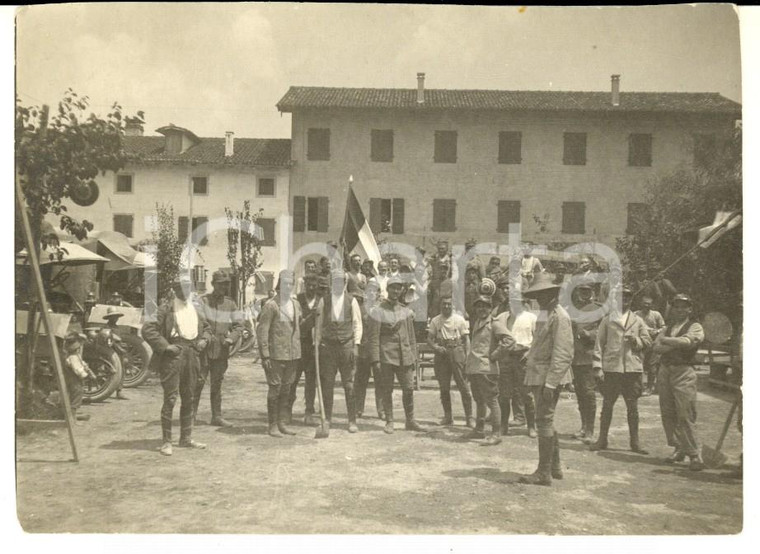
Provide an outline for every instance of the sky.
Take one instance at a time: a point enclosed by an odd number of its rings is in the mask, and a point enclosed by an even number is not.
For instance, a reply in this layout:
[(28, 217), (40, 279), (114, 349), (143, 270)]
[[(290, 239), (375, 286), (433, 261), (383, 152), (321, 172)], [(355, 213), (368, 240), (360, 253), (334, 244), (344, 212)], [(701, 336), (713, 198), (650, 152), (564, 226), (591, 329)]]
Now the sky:
[(576, 8), (302, 4), (98, 4), (42, 5), (20, 8), (17, 17), (17, 93), (24, 105), (55, 104), (69, 87), (89, 97), (93, 110), (104, 115), (115, 101), (129, 114), (145, 111), (147, 135), (169, 122), (189, 129), (201, 136), (221, 136), (232, 130), (237, 137), (289, 137), (290, 114), (280, 114), (274, 106), (291, 85), (416, 88), (416, 72), (426, 72), (426, 87), (517, 90), (610, 90), (610, 74), (621, 74), (621, 91), (712, 91), (741, 102), (741, 87), (738, 15), (730, 5)]

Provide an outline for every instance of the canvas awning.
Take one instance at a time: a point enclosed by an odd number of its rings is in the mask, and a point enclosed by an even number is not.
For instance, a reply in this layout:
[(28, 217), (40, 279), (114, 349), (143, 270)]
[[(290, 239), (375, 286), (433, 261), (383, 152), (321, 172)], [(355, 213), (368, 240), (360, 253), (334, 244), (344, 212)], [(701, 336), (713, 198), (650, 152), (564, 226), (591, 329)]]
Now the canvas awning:
[[(61, 242), (59, 247), (63, 253), (62, 257), (59, 261), (58, 254), (58, 250), (53, 247), (47, 247), (40, 252), (40, 265), (54, 264), (70, 266), (77, 265), (83, 265), (109, 262), (108, 258), (99, 255), (77, 244)], [(27, 250), (25, 248), (16, 254), (16, 264), (21, 265), (26, 264), (27, 254)]]
[(81, 242), (84, 247), (108, 259), (108, 263), (103, 267), (107, 271), (116, 271), (155, 266), (155, 260), (133, 248), (130, 244), (127, 235), (114, 231), (91, 231), (85, 240)]

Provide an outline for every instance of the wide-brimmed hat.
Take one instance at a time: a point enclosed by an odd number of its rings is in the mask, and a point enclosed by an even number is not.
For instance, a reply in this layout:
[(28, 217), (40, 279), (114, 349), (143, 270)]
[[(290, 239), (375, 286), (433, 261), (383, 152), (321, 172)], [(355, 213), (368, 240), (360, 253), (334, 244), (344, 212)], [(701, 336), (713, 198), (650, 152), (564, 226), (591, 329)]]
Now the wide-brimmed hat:
[(553, 274), (541, 272), (537, 275), (534, 281), (528, 289), (522, 293), (527, 297), (531, 297), (540, 292), (548, 290), (560, 290), (561, 285), (554, 283), (555, 278)]
[(108, 306), (106, 313), (103, 317), (104, 319), (111, 318), (117, 318), (121, 317), (125, 315), (123, 311), (119, 307), (115, 306)]
[(693, 304), (692, 300), (689, 295), (683, 293), (679, 293), (674, 296), (671, 302), (671, 304), (675, 304), (675, 302), (680, 301), (686, 303), (690, 306)]

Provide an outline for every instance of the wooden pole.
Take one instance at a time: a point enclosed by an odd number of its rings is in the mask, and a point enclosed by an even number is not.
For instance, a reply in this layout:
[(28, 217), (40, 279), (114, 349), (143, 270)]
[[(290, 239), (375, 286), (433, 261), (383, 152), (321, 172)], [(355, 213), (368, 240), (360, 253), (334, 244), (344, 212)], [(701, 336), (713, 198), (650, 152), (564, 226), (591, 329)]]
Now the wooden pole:
[[(48, 304), (43, 286), (36, 246), (33, 241), (32, 234), (22, 189), (18, 177), (15, 182), (17, 205), (22, 219), (24, 236), (27, 248), (28, 256), (32, 270), (37, 298), (40, 306), (40, 313), (51, 348), (60, 392), (63, 402), (70, 443), (74, 462), (79, 462), (73, 430), (73, 417), (68, 392), (66, 385), (60, 356), (48, 310)], [(28, 360), (28, 363), (33, 364), (33, 357)]]

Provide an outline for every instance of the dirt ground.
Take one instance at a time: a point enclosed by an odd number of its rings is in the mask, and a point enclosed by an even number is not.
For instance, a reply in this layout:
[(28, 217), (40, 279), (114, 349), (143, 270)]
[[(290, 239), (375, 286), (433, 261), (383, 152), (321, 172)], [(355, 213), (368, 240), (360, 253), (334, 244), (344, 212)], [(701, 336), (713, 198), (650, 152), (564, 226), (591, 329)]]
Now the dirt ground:
[[(429, 433), (404, 432), (400, 392), (394, 394), (397, 433), (385, 436), (374, 409), (374, 389), (368, 390), (367, 417), (360, 421), (358, 435), (346, 432), (343, 392), (336, 389), (334, 425), (328, 440), (314, 440), (315, 428), (296, 423), (303, 411), (302, 387), (297, 401), (293, 428), (298, 435), (277, 439), (266, 436), (266, 385), (261, 367), (244, 358), (233, 359), (224, 384), (225, 415), (236, 427), (228, 429), (197, 425), (194, 438), (209, 444), (206, 452), (175, 448), (173, 457), (159, 456), (161, 388), (156, 381), (125, 391), (128, 400), (113, 399), (82, 408), (92, 419), (75, 429), (81, 462), (71, 464), (66, 428), (35, 430), (17, 437), (17, 501), (19, 522), (27, 532), (220, 533), (541, 534), (730, 534), (742, 531), (742, 482), (731, 475), (741, 449), (741, 439), (734, 423), (724, 446), (730, 461), (722, 469), (691, 473), (685, 465), (671, 467), (660, 460), (670, 452), (664, 441), (657, 396), (641, 399), (642, 442), (652, 453), (646, 457), (626, 451), (628, 440), (624, 402), (618, 401), (611, 434), (612, 450), (595, 454), (569, 436), (580, 425), (574, 397), (562, 398), (556, 414), (566, 478), (549, 488), (517, 484), (518, 475), (535, 470), (538, 446), (521, 428), (494, 448), (461, 438), (466, 431), (458, 395), (454, 393), (456, 427), (445, 428), (435, 425), (441, 415), (437, 384), (429, 371), (415, 397), (418, 420), (429, 428)], [(730, 406), (730, 395), (705, 385), (699, 398), (700, 433), (705, 444), (714, 446)], [(207, 388), (198, 414), (201, 421), (210, 419)], [(178, 432), (178, 412), (175, 408), (175, 436)]]

